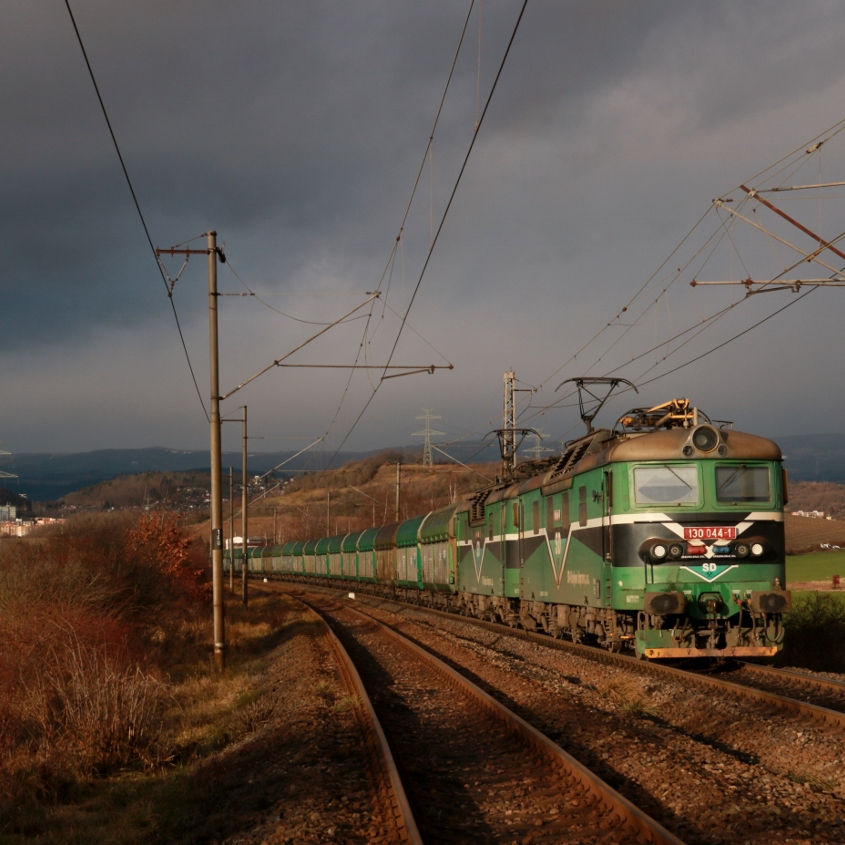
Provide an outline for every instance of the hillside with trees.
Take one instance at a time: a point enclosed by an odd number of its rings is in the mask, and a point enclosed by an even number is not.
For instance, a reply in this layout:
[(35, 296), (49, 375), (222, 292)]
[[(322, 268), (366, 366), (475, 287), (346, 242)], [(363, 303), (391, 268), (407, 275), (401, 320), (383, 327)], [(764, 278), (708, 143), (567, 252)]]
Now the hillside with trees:
[[(301, 476), (263, 490), (257, 487), (250, 489), (249, 537), (262, 537), (269, 543), (329, 534), (342, 534), (392, 522), (396, 520), (397, 468), (399, 464), (399, 519), (405, 519), (463, 499), (476, 490), (489, 484), (500, 469), (500, 464), (480, 464), (467, 467), (452, 463), (429, 466), (402, 463), (402, 452), (387, 452), (359, 461), (350, 462), (337, 469)], [(234, 505), (235, 519), (234, 536), (240, 536), (240, 503), (236, 495)], [(228, 536), (229, 507), (224, 506), (224, 536)], [(196, 526), (199, 531), (206, 530), (206, 526)]]

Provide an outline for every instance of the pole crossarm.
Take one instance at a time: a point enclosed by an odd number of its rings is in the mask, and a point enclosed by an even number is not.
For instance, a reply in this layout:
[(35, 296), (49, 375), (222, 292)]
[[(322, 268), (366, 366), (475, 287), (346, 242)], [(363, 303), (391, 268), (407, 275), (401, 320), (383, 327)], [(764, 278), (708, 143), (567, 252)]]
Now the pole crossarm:
[[(424, 373), (433, 374), (436, 369), (446, 369), (450, 370), (454, 369), (454, 365), (450, 364), (448, 365), (441, 365), (439, 366), (431, 365), (416, 369), (399, 368), (402, 369), (406, 369), (406, 372), (395, 373), (391, 375), (384, 375), (381, 380), (383, 381), (387, 379), (416, 374)], [(395, 367), (389, 366), (387, 367), (381, 367), (381, 369), (392, 369)]]
[(222, 401), (230, 397), (239, 390), (276, 366), (280, 366), (281, 363), (308, 344), (347, 318), (373, 300), (380, 296), (379, 292), (375, 292), (360, 304), (333, 322), (329, 324), (295, 348), (270, 364), (257, 373), (238, 385), (233, 389), (219, 398)]
[(172, 255), (181, 254), (189, 255), (194, 254), (208, 254), (213, 251), (217, 252), (221, 256), (223, 252), (222, 247), (216, 247), (212, 248), (208, 247), (204, 249), (190, 249), (168, 248), (156, 248), (155, 252), (157, 256), (164, 254)]
[(845, 186), (845, 182), (840, 181), (838, 182), (831, 182), (791, 186), (781, 186), (765, 189), (756, 189), (756, 194), (765, 193), (791, 191), (808, 190), (832, 187), (838, 187)]
[(349, 369), (412, 370), (415, 372), (427, 372), (432, 373), (437, 369), (454, 369), (454, 365), (388, 365), (344, 364), (316, 364), (294, 363), (281, 363), (276, 365), (280, 367), (301, 368), (328, 368)]
[(694, 280), (690, 282), (690, 286), (715, 285), (743, 285), (747, 287), (756, 286), (771, 286), (776, 289), (787, 288), (796, 289), (802, 286), (825, 286), (830, 287), (845, 286), (845, 279), (816, 278), (812, 279), (794, 279), (758, 280), (747, 278), (740, 280)]

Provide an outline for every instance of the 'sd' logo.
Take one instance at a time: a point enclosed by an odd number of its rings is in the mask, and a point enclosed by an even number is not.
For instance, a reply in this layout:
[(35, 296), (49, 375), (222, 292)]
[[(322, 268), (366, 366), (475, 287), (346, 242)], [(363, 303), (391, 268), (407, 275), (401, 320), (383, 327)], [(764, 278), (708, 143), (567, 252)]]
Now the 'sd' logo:
[(737, 567), (737, 564), (721, 564), (714, 562), (704, 562), (699, 565), (684, 565), (681, 568), (690, 572), (705, 581), (711, 583), (727, 572)]
[(566, 556), (567, 540), (563, 537), (561, 529), (555, 529), (553, 537), (547, 539), (550, 557), (557, 586), (559, 587), (562, 579), (564, 561)]
[(480, 531), (475, 531), (472, 547), (473, 558), (477, 581), (480, 581), (484, 552), (484, 546), (481, 539)]

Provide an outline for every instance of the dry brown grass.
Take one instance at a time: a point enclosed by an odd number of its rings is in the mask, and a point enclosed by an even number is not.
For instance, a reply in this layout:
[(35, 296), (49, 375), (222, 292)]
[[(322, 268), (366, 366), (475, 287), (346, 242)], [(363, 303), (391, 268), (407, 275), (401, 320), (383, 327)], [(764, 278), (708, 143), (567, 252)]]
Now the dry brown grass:
[[(186, 619), (182, 626), (173, 626), (168, 654), (176, 660), (155, 674), (141, 671), (121, 673), (105, 654), (90, 654), (81, 648), (48, 674), (49, 683), (32, 699), (31, 714), (40, 706), (45, 717), (30, 720), (23, 735), (49, 741), (19, 743), (13, 750), (0, 744), (0, 841), (5, 845), (52, 843), (123, 843), (135, 845), (191, 840), (190, 824), (195, 812), (193, 772), (202, 761), (265, 725), (274, 713), (273, 698), (264, 696), (263, 662), (282, 634), (289, 613), (285, 599), (258, 586), (252, 590), (249, 610), (232, 596), (227, 602), (227, 669), (223, 674), (214, 673), (211, 658), (211, 613)], [(4, 710), (0, 706), (0, 734), (4, 729)], [(124, 765), (103, 765), (123, 758)]]

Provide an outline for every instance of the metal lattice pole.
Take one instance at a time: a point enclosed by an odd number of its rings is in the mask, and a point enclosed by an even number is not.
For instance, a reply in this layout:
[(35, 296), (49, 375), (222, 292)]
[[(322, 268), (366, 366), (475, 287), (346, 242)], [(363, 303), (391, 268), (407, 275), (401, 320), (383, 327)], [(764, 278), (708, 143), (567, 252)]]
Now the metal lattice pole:
[(503, 472), (506, 477), (510, 477), (515, 469), (516, 459), (516, 416), (515, 393), (515, 371), (504, 371), (504, 380), (503, 422), (502, 445)]
[(412, 436), (425, 436), (422, 466), (431, 466), (433, 462), (431, 442), (431, 436), (445, 435), (445, 433), (431, 428), (431, 420), (436, 419), (442, 419), (437, 415), (433, 415), (429, 409), (424, 409), (424, 416), (419, 416), (415, 419), (425, 419), (425, 430), (412, 433)]

